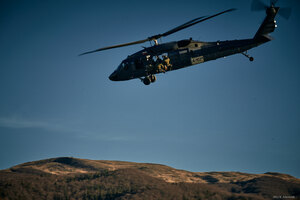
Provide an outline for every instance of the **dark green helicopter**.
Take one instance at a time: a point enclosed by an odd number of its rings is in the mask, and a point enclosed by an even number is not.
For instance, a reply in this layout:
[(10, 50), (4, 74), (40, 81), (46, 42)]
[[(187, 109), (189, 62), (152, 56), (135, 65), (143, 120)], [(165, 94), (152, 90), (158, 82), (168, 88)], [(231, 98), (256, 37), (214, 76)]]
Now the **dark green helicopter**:
[[(253, 10), (266, 10), (266, 17), (253, 38), (249, 39), (208, 42), (197, 41), (190, 39), (192, 38), (178, 41), (159, 44), (157, 40), (162, 37), (164, 37), (199, 23), (231, 11), (236, 9), (231, 9), (209, 16), (200, 17), (187, 22), (164, 33), (152, 36), (145, 39), (133, 42), (117, 45), (101, 48), (96, 50), (83, 53), (82, 55), (109, 49), (143, 43), (149, 41), (153, 41), (154, 45), (150, 47), (144, 47), (144, 49), (128, 56), (109, 77), (110, 80), (115, 81), (123, 81), (138, 78), (143, 81), (146, 86), (156, 81), (156, 74), (179, 69), (198, 64), (208, 61), (235, 54), (240, 53), (247, 57), (251, 62), (255, 59), (247, 54), (247, 50), (258, 46), (264, 43), (271, 41), (272, 39), (269, 33), (273, 32), (277, 26), (274, 19), (280, 8), (275, 6), (276, 1), (271, 1), (270, 6), (267, 6), (258, 0), (253, 0), (251, 8)], [(291, 8), (280, 9), (285, 12), (278, 13), (287, 18), (290, 16)]]

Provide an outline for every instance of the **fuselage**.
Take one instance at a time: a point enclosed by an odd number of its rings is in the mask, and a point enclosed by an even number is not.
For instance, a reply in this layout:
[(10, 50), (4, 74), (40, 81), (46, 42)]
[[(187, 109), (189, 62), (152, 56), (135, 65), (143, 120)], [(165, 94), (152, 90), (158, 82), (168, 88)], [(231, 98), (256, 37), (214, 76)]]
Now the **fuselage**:
[(253, 39), (235, 40), (209, 42), (195, 41), (191, 39), (187, 39), (176, 42), (172, 42), (161, 44), (146, 48), (138, 52), (127, 57), (110, 76), (110, 80), (117, 81), (129, 80), (131, 79), (144, 77), (150, 74), (156, 74), (162, 72), (156, 71), (149, 72), (148, 70), (158, 57), (163, 56), (167, 56), (170, 60), (171, 67), (166, 71), (171, 71), (176, 70), (194, 65), (239, 53), (242, 53), (267, 41)]
[(110, 76), (109, 79), (115, 81), (121, 81), (139, 78), (143, 80), (146, 85), (150, 84), (150, 82), (154, 82), (156, 78), (155, 78), (154, 74), (176, 70), (201, 63), (236, 54), (241, 53), (246, 56), (253, 62), (253, 57), (248, 56), (245, 52), (250, 49), (258, 46), (271, 40), (269, 33), (273, 32), (277, 26), (276, 25), (275, 17), (278, 12), (279, 7), (272, 6), (266, 9), (266, 13), (267, 15), (253, 38), (240, 40), (234, 40), (210, 42), (195, 41), (191, 39), (184, 40), (159, 44), (146, 48), (127, 57)]

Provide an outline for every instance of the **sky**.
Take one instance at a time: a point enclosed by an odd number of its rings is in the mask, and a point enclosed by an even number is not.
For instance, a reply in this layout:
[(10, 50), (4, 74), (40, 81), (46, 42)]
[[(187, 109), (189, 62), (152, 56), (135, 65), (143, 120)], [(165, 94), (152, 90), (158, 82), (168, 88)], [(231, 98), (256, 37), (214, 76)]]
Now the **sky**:
[(230, 8), (237, 8), (237, 10), (204, 22), (164, 38), (158, 42), (167, 42), (191, 38), (202, 41), (211, 41), (252, 38), (265, 16), (265, 12), (250, 12), (251, 1), (228, 0), (192, 1), (146, 1), (130, 0), (126, 1), (40, 0), (19, 1), (13, 0), (1, 0), (0, 5), (0, 169), (5, 169), (24, 162), (64, 156), (98, 160), (114, 160), (164, 164), (172, 167), (196, 172), (219, 171), (237, 171), (251, 173), (280, 172), (300, 178), (300, 78), (299, 57), (300, 47), (299, 36), (300, 3), (296, 0), (279, 1), (278, 6), (291, 6), (293, 11), (289, 21), (277, 16), (278, 27), (272, 35), (276, 39), (247, 52), (256, 59), (252, 63), (244, 56), (239, 54), (179, 70), (158, 75), (156, 83), (146, 86), (138, 79), (120, 82), (111, 82), (108, 77), (124, 58), (151, 44), (147, 43), (81, 56), (77, 56), (81, 53), (102, 47), (144, 39), (150, 36), (165, 32), (192, 19), (206, 15), (211, 15)]

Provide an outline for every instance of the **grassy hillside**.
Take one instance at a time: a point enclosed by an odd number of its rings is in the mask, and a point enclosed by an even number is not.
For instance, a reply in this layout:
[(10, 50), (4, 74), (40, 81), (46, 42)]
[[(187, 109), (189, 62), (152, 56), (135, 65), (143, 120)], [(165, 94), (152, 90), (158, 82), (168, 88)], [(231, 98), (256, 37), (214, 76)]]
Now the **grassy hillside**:
[(300, 196), (300, 180), (288, 175), (276, 173), (256, 174), (250, 174), (235, 172), (214, 172), (202, 173), (179, 170), (164, 165), (114, 161), (98, 161), (65, 157), (61, 158), (55, 158), (21, 164), (6, 170), (0, 170), (0, 199), (91, 199), (181, 199), (254, 199), (271, 199), (275, 196), (291, 196), (296, 198)]

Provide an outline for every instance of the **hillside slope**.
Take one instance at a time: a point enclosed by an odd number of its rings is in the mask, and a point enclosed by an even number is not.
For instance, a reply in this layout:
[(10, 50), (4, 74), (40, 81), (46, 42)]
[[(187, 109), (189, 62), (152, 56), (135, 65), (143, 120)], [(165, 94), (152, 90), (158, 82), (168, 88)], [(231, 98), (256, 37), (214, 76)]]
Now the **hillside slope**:
[(182, 170), (178, 170), (164, 165), (154, 164), (114, 161), (92, 160), (65, 157), (61, 157), (25, 163), (0, 171), (0, 199), (268, 199), (284, 197), (296, 198), (300, 197), (300, 180), (289, 175), (277, 173), (251, 174), (236, 172), (191, 172)]

